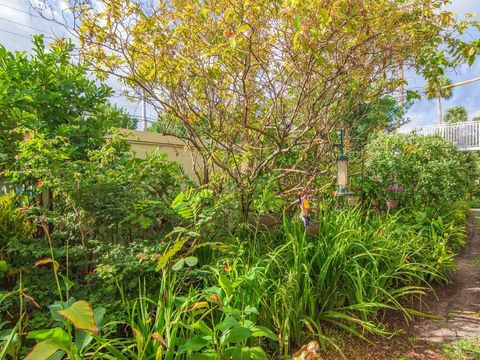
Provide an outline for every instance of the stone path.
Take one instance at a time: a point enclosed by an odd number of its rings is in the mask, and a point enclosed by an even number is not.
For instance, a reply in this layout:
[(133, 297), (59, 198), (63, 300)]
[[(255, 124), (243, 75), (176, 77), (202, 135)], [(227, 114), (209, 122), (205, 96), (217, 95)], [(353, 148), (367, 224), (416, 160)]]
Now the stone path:
[(422, 309), (439, 318), (437, 320), (429, 319), (424, 319), (413, 325), (413, 334), (418, 339), (437, 344), (449, 342), (461, 338), (480, 337), (480, 210), (472, 210), (468, 226), (468, 241), (466, 246), (456, 258), (458, 268), (452, 275), (452, 284), (440, 287), (436, 291), (438, 298), (427, 302), (429, 309)]

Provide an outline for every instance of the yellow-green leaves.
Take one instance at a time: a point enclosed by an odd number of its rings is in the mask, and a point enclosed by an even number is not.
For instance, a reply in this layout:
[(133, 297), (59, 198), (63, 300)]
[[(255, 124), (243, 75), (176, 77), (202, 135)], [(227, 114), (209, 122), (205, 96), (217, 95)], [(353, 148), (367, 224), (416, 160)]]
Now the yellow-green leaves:
[(46, 340), (36, 345), (28, 355), (23, 360), (47, 360), (56, 353), (61, 350), (65, 351), (60, 343), (54, 340)]
[[(318, 140), (318, 128), (327, 135), (354, 108), (370, 101), (372, 96), (382, 96), (399, 88), (398, 82), (391, 72), (403, 61), (430, 76), (437, 74), (455, 58), (462, 58), (472, 62), (476, 56), (472, 46), (460, 46), (446, 30), (453, 28), (460, 29), (448, 13), (436, 8), (443, 0), (362, 0), (202, 1), (175, 0), (146, 3), (136, 7), (129, 6), (133, 1), (100, 0), (105, 13), (89, 5), (74, 12), (79, 18), (83, 55), (105, 73), (118, 75), (128, 86), (148, 88), (149, 100), (161, 114), (170, 114), (189, 131), (186, 135), (203, 159), (205, 179), (217, 174), (244, 189), (264, 175), (283, 168), (293, 144), (302, 144), (299, 153), (317, 154), (314, 163), (324, 158), (325, 144)], [(305, 159), (296, 163), (285, 183), (293, 187), (309, 180), (295, 175), (309, 167)], [(189, 208), (183, 208), (182, 215), (192, 216)], [(447, 49), (452, 43), (455, 50), (451, 52)]]
[(61, 328), (57, 327), (52, 329), (33, 331), (28, 334), (27, 338), (40, 341), (27, 356), (24, 360), (46, 360), (59, 351), (64, 352), (70, 352), (72, 345), (72, 339), (70, 335)]
[(177, 241), (171, 246), (167, 252), (160, 257), (157, 263), (156, 270), (157, 271), (161, 270), (168, 262), (171, 259), (180, 251), (184, 244), (188, 241), (188, 237), (184, 237), (177, 239)]
[(78, 329), (90, 331), (96, 334), (98, 333), (98, 329), (96, 325), (94, 314), (92, 308), (89, 303), (83, 300), (79, 300), (66, 309), (58, 311), (58, 314), (69, 320), (74, 326), (74, 327)]
[(320, 9), (319, 10), (319, 14), (321, 19), (323, 23), (323, 24), (327, 24), (329, 21), (330, 17), (327, 9), (323, 8), (322, 8)]

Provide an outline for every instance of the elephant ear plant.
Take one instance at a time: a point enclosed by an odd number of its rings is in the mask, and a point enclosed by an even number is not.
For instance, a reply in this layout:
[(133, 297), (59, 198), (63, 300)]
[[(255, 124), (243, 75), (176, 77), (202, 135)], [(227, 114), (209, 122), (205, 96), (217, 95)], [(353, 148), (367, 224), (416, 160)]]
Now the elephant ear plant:
[(58, 301), (51, 305), (50, 308), (53, 319), (62, 325), (62, 327), (33, 331), (28, 334), (27, 338), (36, 340), (37, 344), (26, 357), (25, 360), (30, 360), (63, 359), (66, 354), (69, 359), (83, 359), (82, 355), (99, 331), (99, 327), (102, 321), (106, 310), (104, 308), (92, 309), (89, 303), (83, 300), (76, 301), (72, 298), (65, 304)]

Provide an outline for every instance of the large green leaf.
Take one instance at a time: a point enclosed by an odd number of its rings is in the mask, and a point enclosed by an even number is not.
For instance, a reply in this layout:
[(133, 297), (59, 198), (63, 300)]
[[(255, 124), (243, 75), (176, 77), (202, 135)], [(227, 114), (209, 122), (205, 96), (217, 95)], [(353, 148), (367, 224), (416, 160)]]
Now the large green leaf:
[[(93, 337), (90, 333), (84, 330), (78, 329), (75, 332), (75, 343), (77, 347), (78, 351), (82, 352), (90, 343), (93, 339)], [(102, 307), (94, 309), (94, 315), (95, 321), (97, 328), (101, 329), (103, 324), (103, 319), (106, 312), (106, 309)]]
[(220, 331), (226, 331), (234, 327), (235, 326), (239, 325), (239, 322), (232, 316), (227, 316), (220, 324), (216, 326), (216, 329)]
[(186, 257), (185, 260), (186, 264), (190, 267), (192, 267), (198, 264), (198, 258), (193, 256), (189, 256), (191, 257)]
[(12, 329), (8, 329), (4, 330), (0, 333), (0, 346), (1, 344), (0, 360), (4, 360), (8, 354), (13, 358), (15, 353), (15, 346), (18, 342), (18, 338), (17, 330), (20, 322), (17, 322), (16, 326)]
[(188, 358), (191, 360), (212, 360), (217, 359), (217, 355), (212, 351), (204, 351), (206, 352), (199, 353), (195, 353), (190, 357)]
[(223, 274), (220, 274), (219, 278), (218, 279), (219, 284), (223, 290), (224, 290), (228, 297), (229, 296), (231, 295), (233, 290), (231, 281)]
[(57, 326), (56, 328), (41, 330), (33, 331), (29, 332), (27, 338), (30, 339), (34, 339), (42, 341), (45, 340), (53, 340), (60, 344), (65, 348), (69, 348), (71, 344), (72, 339), (70, 335), (61, 328)]
[(263, 349), (259, 347), (254, 347), (250, 348), (250, 358), (253, 360), (268, 360), (269, 358)]
[(207, 326), (205, 322), (202, 320), (198, 320), (198, 321), (187, 327), (194, 330), (199, 330), (202, 334), (210, 336), (213, 336), (213, 332), (211, 328)]
[(64, 349), (62, 344), (55, 340), (46, 340), (37, 344), (32, 350), (23, 360), (47, 360), (56, 353), (60, 350), (66, 351), (69, 349)]
[(221, 344), (234, 343), (238, 343), (244, 341), (249, 338), (252, 334), (252, 330), (242, 326), (237, 326), (227, 331), (222, 335), (221, 340), (220, 339)]
[(70, 306), (76, 301), (74, 297), (72, 297), (68, 299), (66, 303), (64, 303), (60, 301), (56, 301), (52, 304), (49, 307), (52, 317), (54, 320), (63, 324), (65, 323), (65, 318), (58, 314), (60, 313), (58, 312)]
[(91, 305), (87, 302), (83, 300), (79, 300), (66, 309), (58, 311), (58, 315), (59, 314), (69, 320), (74, 325), (76, 329), (88, 330), (96, 334), (98, 333), (98, 328), (97, 328), (93, 311)]
[(293, 20), (293, 24), (296, 31), (300, 31), (300, 19), (298, 15), (295, 15)]
[(64, 283), (67, 290), (70, 290), (75, 284), (75, 282), (74, 282), (67, 277), (69, 276), (65, 276), (61, 274), (59, 274), (61, 278), (62, 278)]
[(250, 328), (252, 331), (252, 337), (266, 337), (270, 339), (275, 341), (278, 340), (277, 335), (271, 330), (266, 327), (256, 325)]
[(172, 270), (174, 271), (178, 271), (182, 269), (185, 263), (185, 261), (183, 258), (179, 260), (172, 266)]
[(189, 340), (179, 347), (178, 351), (178, 355), (189, 351), (198, 351), (200, 350), (209, 344), (209, 341), (202, 337), (198, 336), (197, 336), (189, 339)]

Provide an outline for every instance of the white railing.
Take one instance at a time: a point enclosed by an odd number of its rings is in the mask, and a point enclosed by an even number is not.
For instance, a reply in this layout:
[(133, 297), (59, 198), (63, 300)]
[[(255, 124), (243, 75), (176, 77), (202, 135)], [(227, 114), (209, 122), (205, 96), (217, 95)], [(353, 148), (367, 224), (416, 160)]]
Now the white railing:
[(476, 151), (480, 150), (480, 121), (474, 122), (466, 122), (454, 124), (436, 125), (432, 125), (416, 127), (404, 127), (397, 130), (400, 133), (415, 133), (421, 135), (434, 135), (439, 136), (457, 145), (461, 150)]

